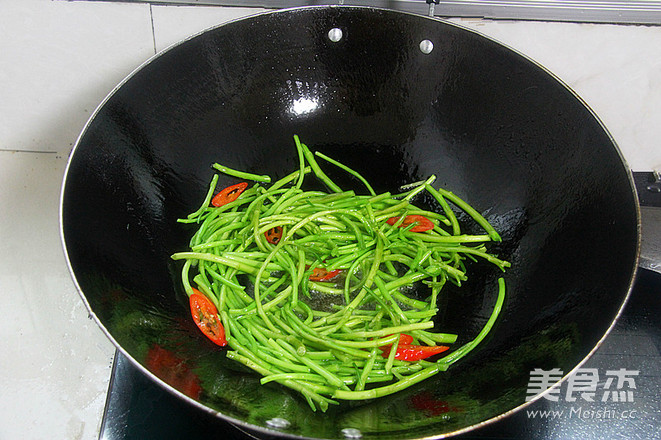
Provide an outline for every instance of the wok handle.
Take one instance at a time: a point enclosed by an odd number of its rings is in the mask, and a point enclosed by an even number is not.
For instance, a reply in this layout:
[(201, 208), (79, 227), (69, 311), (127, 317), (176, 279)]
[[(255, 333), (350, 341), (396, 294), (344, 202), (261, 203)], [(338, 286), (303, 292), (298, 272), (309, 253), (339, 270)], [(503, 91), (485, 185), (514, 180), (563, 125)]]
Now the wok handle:
[(634, 172), (633, 174), (640, 203), (641, 219), (641, 247), (639, 267), (661, 273), (661, 173), (655, 171), (653, 172)]
[(426, 4), (427, 3), (429, 7), (428, 14), (429, 17), (434, 17), (435, 13), (435, 5), (438, 5), (440, 2), (440, 0), (426, 0)]

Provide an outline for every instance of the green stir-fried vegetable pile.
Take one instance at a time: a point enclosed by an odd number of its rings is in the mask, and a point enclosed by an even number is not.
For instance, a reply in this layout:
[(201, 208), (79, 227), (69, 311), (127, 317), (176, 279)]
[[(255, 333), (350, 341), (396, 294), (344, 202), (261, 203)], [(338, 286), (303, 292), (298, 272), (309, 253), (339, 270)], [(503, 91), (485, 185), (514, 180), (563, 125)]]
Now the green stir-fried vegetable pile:
[[(325, 155), (312, 152), (295, 137), (300, 169), (269, 185), (270, 177), (240, 172), (215, 164), (219, 172), (257, 183), (242, 182), (214, 194), (218, 178), (215, 174), (202, 207), (181, 221), (201, 225), (190, 241), (190, 251), (173, 254), (172, 259), (183, 260), (182, 283), (190, 299), (192, 317), (202, 332), (218, 345), (229, 345), (227, 356), (263, 375), (262, 383), (276, 382), (301, 393), (313, 409), (325, 410), (340, 399), (371, 399), (397, 392), (444, 370), (471, 351), (491, 329), (502, 307), (505, 291), (503, 278), (499, 279), (499, 295), (490, 318), (476, 338), (462, 346), (450, 348), (458, 335), (435, 332), (433, 319), (437, 312), (437, 298), (446, 282), (458, 284), (467, 279), (465, 259), (483, 259), (504, 271), (510, 264), (487, 252), (486, 242), (501, 240), (497, 232), (477, 211), (449, 191), (432, 187), (433, 178), (407, 186), (402, 194), (377, 194), (360, 174)], [(324, 166), (337, 166), (364, 183), (366, 196), (340, 189), (322, 170), (316, 158), (323, 159)], [(482, 235), (463, 234), (450, 203), (465, 212), (485, 231)], [(442, 206), (443, 215), (414, 207), (410, 200), (425, 190)], [(331, 192), (303, 190), (305, 179), (318, 178)], [(420, 289), (428, 292), (421, 298)]]

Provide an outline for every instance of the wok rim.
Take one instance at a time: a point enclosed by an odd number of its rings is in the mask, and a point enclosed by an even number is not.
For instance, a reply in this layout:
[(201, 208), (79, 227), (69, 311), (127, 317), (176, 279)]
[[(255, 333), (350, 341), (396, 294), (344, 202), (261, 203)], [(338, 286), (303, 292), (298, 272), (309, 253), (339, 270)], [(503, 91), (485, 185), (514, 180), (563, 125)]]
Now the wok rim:
[[(265, 15), (295, 13), (302, 10), (321, 9), (369, 10), (373, 11), (399, 14), (431, 20), (469, 32), (507, 49), (531, 64), (553, 79), (574, 97), (588, 112), (607, 136), (616, 152), (625, 171), (634, 202), (636, 221), (636, 237), (635, 256), (627, 289), (622, 301), (608, 328), (587, 355), (559, 380), (553, 386), (559, 386), (586, 363), (601, 346), (612, 330), (621, 316), (630, 298), (638, 274), (641, 248), (641, 211), (632, 171), (617, 142), (598, 115), (577, 92), (558, 76), (537, 61), (513, 47), (479, 31), (443, 18), (426, 16), (415, 13), (380, 7), (344, 5), (313, 5), (307, 6), (267, 10), (232, 19), (222, 23), (210, 26), (173, 43), (149, 57), (130, 72), (108, 92), (88, 118), (69, 153), (61, 184), (58, 219), (60, 239), (68, 270), (75, 287), (85, 306), (89, 315), (118, 351), (135, 367), (161, 388), (205, 412), (231, 424), (245, 433), (243, 429), (253, 432), (289, 439), (324, 440), (326, 438), (302, 436), (263, 426), (255, 425), (227, 415), (204, 404), (186, 395), (159, 378), (129, 354), (118, 342), (100, 320), (90, 305), (74, 271), (69, 256), (64, 229), (64, 202), (69, 172), (73, 158), (90, 126), (97, 116), (105, 107), (108, 101), (129, 81), (151, 63), (178, 47), (201, 35), (237, 22), (251, 20)], [(532, 399), (496, 416), (474, 424), (452, 431), (424, 437), (406, 437), (411, 440), (432, 440), (452, 437), (482, 428), (504, 419), (520, 411), (549, 394), (551, 387)]]

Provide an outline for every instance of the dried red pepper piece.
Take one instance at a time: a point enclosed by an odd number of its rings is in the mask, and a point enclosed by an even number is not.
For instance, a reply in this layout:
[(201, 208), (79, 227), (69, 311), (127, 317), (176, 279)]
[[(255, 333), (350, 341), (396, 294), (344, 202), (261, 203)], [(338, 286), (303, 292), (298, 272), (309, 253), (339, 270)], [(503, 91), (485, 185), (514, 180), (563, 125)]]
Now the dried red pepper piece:
[(248, 183), (242, 182), (237, 184), (226, 187), (213, 197), (211, 202), (214, 207), (219, 207), (236, 200), (244, 190), (248, 187)]
[[(407, 345), (412, 343), (414, 338), (410, 335), (406, 334), (401, 333), (403, 334), (400, 334), (399, 345)], [(393, 344), (389, 344), (379, 347), (382, 350), (387, 350), (389, 351)]]
[[(429, 346), (405, 344), (398, 344), (394, 359), (408, 361), (415, 361), (424, 359), (443, 352), (450, 348), (447, 346)], [(381, 355), (386, 358), (387, 358), (390, 352), (391, 347), (386, 347)]]
[(340, 274), (341, 270), (338, 269), (330, 271), (320, 267), (314, 267), (312, 274), (308, 277), (312, 281), (320, 281), (324, 282), (326, 281), (330, 281)]
[(413, 396), (410, 400), (412, 406), (419, 410), (424, 411), (429, 416), (436, 416), (450, 412), (463, 412), (463, 409), (451, 405), (446, 401), (437, 399), (430, 391), (423, 391)]
[(193, 320), (198, 327), (211, 341), (220, 346), (227, 345), (224, 328), (221, 323), (215, 306), (206, 296), (196, 289), (193, 289), (194, 293), (189, 298), (191, 313)]
[(201, 382), (199, 378), (184, 359), (180, 358), (170, 351), (156, 344), (151, 347), (146, 356), (146, 365), (148, 369), (165, 382), (171, 385), (188, 396), (194, 399), (198, 399), (202, 392)]
[(264, 234), (265, 236), (267, 241), (272, 244), (276, 244), (281, 240), (283, 233), (283, 229), (281, 226), (277, 226), (267, 230)]
[[(406, 227), (414, 223), (417, 224), (410, 229), (411, 232), (423, 232), (434, 228), (434, 223), (429, 219), (421, 215), (407, 215), (398, 227), (402, 228)], [(387, 219), (386, 223), (390, 225), (394, 225), (398, 222), (400, 218), (399, 216), (395, 216)]]

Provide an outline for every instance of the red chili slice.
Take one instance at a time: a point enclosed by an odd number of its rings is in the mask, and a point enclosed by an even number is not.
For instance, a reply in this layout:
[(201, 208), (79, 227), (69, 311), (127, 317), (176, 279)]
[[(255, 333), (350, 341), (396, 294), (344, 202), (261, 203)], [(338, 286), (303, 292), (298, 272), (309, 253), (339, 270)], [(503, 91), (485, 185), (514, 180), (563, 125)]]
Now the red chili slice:
[(202, 392), (201, 382), (199, 378), (191, 369), (187, 362), (170, 351), (156, 344), (151, 347), (147, 353), (146, 358), (146, 364), (147, 368), (164, 381), (182, 392), (191, 398), (198, 399)]
[[(399, 346), (404, 345), (408, 345), (412, 343), (413, 341), (413, 337), (407, 334), (400, 334), (399, 345), (398, 343)], [(378, 347), (382, 350), (386, 350), (390, 351), (391, 346), (392, 348), (392, 343), (391, 344), (386, 345)]]
[(244, 190), (248, 187), (248, 183), (242, 182), (237, 184), (226, 187), (214, 196), (211, 202), (213, 206), (219, 207), (236, 200)]
[(198, 327), (211, 341), (220, 346), (227, 345), (224, 328), (221, 323), (215, 306), (206, 296), (194, 288), (194, 292), (189, 299), (192, 318)]
[(279, 226), (277, 226), (267, 230), (264, 234), (265, 236), (267, 241), (272, 244), (276, 244), (281, 240), (283, 233), (283, 228)]
[[(434, 228), (434, 223), (429, 219), (421, 215), (407, 215), (398, 227), (404, 228), (414, 223), (417, 224), (410, 229), (411, 232), (423, 232)], [(395, 225), (401, 217), (397, 216), (389, 218), (386, 222), (390, 225)]]
[(446, 401), (437, 399), (431, 392), (425, 390), (411, 397), (410, 402), (415, 408), (424, 412), (429, 416), (436, 416), (450, 412), (463, 412), (463, 409), (451, 405)]
[(309, 277), (309, 280), (314, 281), (329, 281), (333, 279), (341, 273), (341, 270), (337, 269), (336, 270), (328, 271), (326, 269), (319, 267), (315, 267), (312, 273)]
[[(428, 346), (404, 344), (400, 344), (397, 348), (394, 359), (408, 361), (415, 361), (424, 359), (443, 352), (450, 348), (447, 346)], [(390, 347), (386, 347), (382, 355), (383, 357), (387, 358), (390, 352)]]

